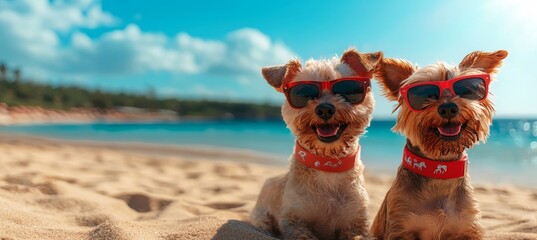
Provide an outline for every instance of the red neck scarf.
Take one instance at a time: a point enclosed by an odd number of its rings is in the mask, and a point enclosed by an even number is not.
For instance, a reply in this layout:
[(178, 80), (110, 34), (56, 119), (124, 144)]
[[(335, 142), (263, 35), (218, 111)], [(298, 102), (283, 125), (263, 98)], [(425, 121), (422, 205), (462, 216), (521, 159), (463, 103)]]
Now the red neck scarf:
[(322, 157), (311, 153), (307, 150), (302, 147), (297, 141), (295, 147), (294, 153), (296, 161), (297, 161), (310, 168), (316, 169), (321, 171), (330, 172), (343, 172), (354, 168), (355, 164), (358, 160), (360, 155), (360, 147), (359, 145), (354, 153), (346, 157), (340, 158), (341, 159), (335, 158)]
[(418, 156), (414, 154), (405, 146), (402, 162), (405, 167), (411, 171), (418, 174), (426, 177), (438, 179), (442, 179), (459, 178), (464, 177), (467, 168), (468, 162), (468, 158), (466, 154), (459, 160), (444, 162), (446, 161), (437, 161), (424, 158)]

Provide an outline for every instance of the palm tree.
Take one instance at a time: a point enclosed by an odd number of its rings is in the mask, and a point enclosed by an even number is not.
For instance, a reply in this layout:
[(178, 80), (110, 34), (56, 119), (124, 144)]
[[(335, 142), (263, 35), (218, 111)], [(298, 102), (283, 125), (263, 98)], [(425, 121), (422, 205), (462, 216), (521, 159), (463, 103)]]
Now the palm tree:
[(21, 70), (18, 68), (13, 71), (15, 80), (15, 82), (19, 82), (21, 78)]
[(0, 63), (0, 79), (4, 80), (6, 75), (7, 67), (5, 63)]

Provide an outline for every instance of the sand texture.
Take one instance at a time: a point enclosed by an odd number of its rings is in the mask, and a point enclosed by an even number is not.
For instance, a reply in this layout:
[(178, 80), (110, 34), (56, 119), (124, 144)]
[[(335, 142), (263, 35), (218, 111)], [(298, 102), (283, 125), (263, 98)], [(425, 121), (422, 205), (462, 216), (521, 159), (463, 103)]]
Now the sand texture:
[[(157, 239), (274, 239), (263, 235), (245, 221), (254, 205), (261, 186), (266, 178), (286, 172), (285, 166), (272, 166), (260, 163), (271, 162), (270, 157), (235, 151), (204, 150), (140, 145), (123, 145), (87, 143), (72, 143), (28, 137), (3, 136), (0, 143), (0, 239)], [(537, 189), (509, 186), (477, 185), (476, 196), (481, 203), (483, 221), (489, 239), (537, 239)], [(371, 172), (367, 172), (367, 186), (370, 196), (370, 213), (374, 217), (393, 178), (387, 176), (376, 176)]]

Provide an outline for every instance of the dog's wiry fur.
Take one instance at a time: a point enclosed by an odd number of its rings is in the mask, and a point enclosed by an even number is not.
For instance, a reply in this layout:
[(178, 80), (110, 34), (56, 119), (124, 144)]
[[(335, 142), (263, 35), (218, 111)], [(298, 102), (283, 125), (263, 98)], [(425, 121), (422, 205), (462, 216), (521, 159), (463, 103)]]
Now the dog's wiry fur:
[[(439, 63), (419, 69), (406, 61), (398, 59), (384, 58), (379, 65), (375, 74), (384, 89), (384, 94), (390, 100), (399, 102), (396, 109), (400, 109), (393, 130), (406, 136), (409, 150), (419, 156), (438, 161), (450, 161), (460, 159), (468, 148), (480, 141), (485, 142), (488, 135), (494, 109), (490, 98), (480, 101), (468, 100), (454, 96), (446, 91), (441, 98), (422, 111), (418, 112), (412, 111), (399, 94), (399, 88), (414, 83), (426, 81), (442, 81), (461, 76), (483, 73), (495, 74), (507, 54), (507, 51), (500, 50), (492, 53), (476, 51), (467, 55), (457, 67)], [(432, 179), (417, 174), (400, 165), (394, 184), (388, 192), (372, 225), (372, 234), (379, 239), (483, 239), (483, 228), (479, 222), (480, 214), (477, 201), (474, 197), (468, 174), (463, 178), (451, 179)], [(454, 102), (459, 108), (458, 115), (449, 121), (466, 125), (457, 140), (442, 140), (433, 129), (449, 122), (438, 114), (437, 107), (444, 102)]]
[[(256, 205), (251, 215), (252, 224), (272, 235), (286, 239), (359, 239), (368, 236), (369, 220), (367, 209), (368, 196), (364, 187), (363, 166), (359, 159), (353, 169), (340, 173), (324, 172), (307, 167), (301, 163), (297, 163), (293, 154), (290, 159), (290, 168), (287, 174), (267, 180), (261, 191)], [(374, 100), (369, 88), (362, 104), (351, 105), (340, 96), (325, 92), (319, 99), (311, 100), (305, 108), (294, 109), (285, 101), (282, 107), (283, 119), (300, 144), (311, 153), (326, 157), (343, 157), (353, 154), (358, 146), (358, 139), (369, 124), (374, 105)], [(271, 86), (279, 89), (281, 84), (296, 81), (326, 81), (349, 76), (358, 76), (372, 77), (377, 64), (382, 57), (382, 53), (359, 54), (355, 49), (349, 49), (343, 55), (341, 59), (309, 60), (303, 68), (298, 60), (291, 60), (288, 64), (263, 68), (263, 75)], [(348, 125), (337, 141), (330, 143), (321, 142), (312, 127), (321, 124)], [(322, 103), (330, 103), (336, 107), (336, 114), (326, 121), (316, 116), (315, 107)]]

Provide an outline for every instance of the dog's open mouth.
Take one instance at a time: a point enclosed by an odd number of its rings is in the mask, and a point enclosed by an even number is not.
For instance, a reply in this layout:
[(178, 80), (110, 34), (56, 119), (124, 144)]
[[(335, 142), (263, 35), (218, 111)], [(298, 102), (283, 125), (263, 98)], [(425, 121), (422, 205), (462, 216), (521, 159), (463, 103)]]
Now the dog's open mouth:
[(434, 130), (439, 136), (441, 138), (445, 140), (455, 140), (459, 138), (461, 134), (462, 130), (466, 129), (467, 123), (459, 124), (461, 123), (452, 123), (448, 122), (448, 123), (442, 125), (436, 128), (434, 128)]
[(330, 143), (335, 141), (338, 140), (341, 134), (345, 129), (347, 126), (347, 124), (340, 125), (336, 125), (325, 124), (321, 125), (313, 126), (313, 130), (315, 131), (317, 135), (319, 140), (326, 143)]

